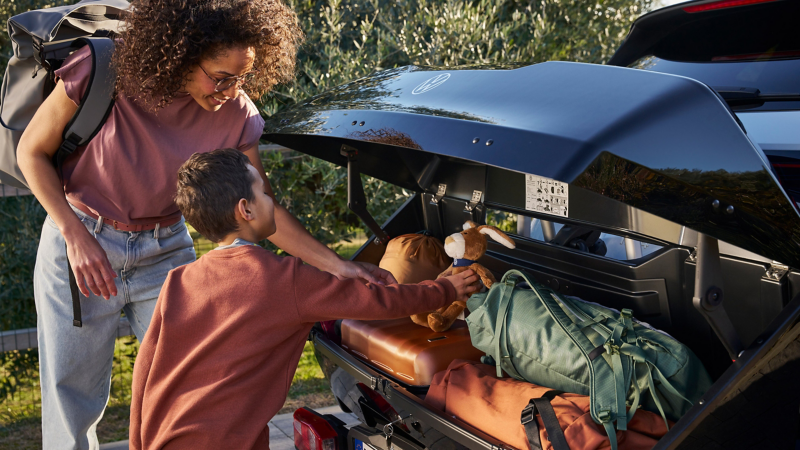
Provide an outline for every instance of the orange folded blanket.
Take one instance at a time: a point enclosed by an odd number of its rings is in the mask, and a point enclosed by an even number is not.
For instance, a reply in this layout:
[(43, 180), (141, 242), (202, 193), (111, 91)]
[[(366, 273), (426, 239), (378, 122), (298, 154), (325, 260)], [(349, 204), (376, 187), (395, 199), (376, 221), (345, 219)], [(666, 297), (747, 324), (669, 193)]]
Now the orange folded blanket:
[[(539, 398), (552, 389), (509, 378), (496, 378), (495, 367), (462, 360), (455, 360), (449, 365), (448, 369), (435, 375), (425, 400), (431, 407), (441, 410), (517, 449), (524, 450), (531, 448), (525, 429), (521, 422), (521, 413), (528, 405), (530, 400)], [(564, 393), (552, 397), (551, 405), (569, 448), (587, 450), (611, 449), (610, 444), (603, 426), (595, 423), (589, 414), (590, 397), (578, 394)], [(659, 415), (639, 409), (634, 415), (626, 431), (617, 431), (618, 450), (651, 449), (667, 431), (666, 425)], [(539, 437), (539, 444), (543, 450), (554, 449), (543, 422), (541, 414), (537, 414)]]

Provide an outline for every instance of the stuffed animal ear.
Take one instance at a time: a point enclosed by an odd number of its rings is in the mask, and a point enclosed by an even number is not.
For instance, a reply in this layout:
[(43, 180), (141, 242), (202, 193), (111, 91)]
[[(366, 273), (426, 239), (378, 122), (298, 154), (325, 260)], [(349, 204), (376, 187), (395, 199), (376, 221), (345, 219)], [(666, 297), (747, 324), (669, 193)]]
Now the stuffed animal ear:
[(497, 228), (493, 226), (484, 225), (479, 227), (479, 233), (488, 235), (497, 242), (511, 249), (515, 249), (515, 242), (510, 238), (503, 232)]
[(465, 230), (473, 228), (478, 227), (478, 224), (470, 220), (467, 220), (463, 225), (463, 230)]

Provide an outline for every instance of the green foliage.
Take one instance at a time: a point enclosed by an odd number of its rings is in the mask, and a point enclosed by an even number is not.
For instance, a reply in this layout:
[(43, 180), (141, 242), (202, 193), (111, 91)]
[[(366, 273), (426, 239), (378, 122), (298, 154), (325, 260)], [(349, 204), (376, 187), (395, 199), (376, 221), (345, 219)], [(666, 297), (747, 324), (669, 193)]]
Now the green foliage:
[(538, 1), (500, 0), (395, 0), (290, 0), (300, 19), (308, 40), (299, 55), (299, 75), (296, 83), (279, 88), (263, 102), (263, 110), (268, 116), (289, 105), (375, 71), (410, 64), (452, 66), (464, 65), (527, 64), (552, 60), (566, 60), (601, 64), (609, 58), (626, 34), (633, 20), (652, 6), (652, 0), (542, 0)]
[(517, 228), (518, 216), (504, 211), (489, 209), (486, 215), (486, 224), (494, 226), (507, 233), (517, 233)]
[(130, 405), (132, 396), (132, 380), (133, 368), (139, 348), (139, 342), (135, 336), (125, 336), (117, 339), (115, 345), (109, 405)]
[(12, 351), (0, 353), (0, 400), (0, 424), (9, 423), (27, 417), (38, 414), (40, 395), (38, 384), (38, 351), (34, 349), (19, 351)]
[[(347, 171), (322, 160), (291, 151), (285, 156), (278, 152), (265, 154), (262, 161), (276, 195), (282, 205), (298, 218), (305, 228), (319, 241), (337, 250), (341, 241), (349, 241), (359, 232), (362, 226), (359, 218), (350, 212), (347, 206)], [(363, 181), (366, 197), (370, 199), (369, 210), (380, 224), (385, 221), (398, 206), (409, 197), (410, 193), (379, 180), (364, 176)]]
[[(25, 418), (40, 415), (40, 392), (38, 372), (39, 368), (38, 349), (33, 349), (19, 351), (0, 352), (0, 426), (18, 421)], [(117, 339), (115, 345), (111, 383), (109, 407), (120, 405), (130, 405), (132, 392), (131, 387), (133, 367), (138, 350), (139, 344), (135, 336), (125, 336)], [(0, 428), (0, 438), (3, 432)]]
[(36, 326), (36, 314), (33, 299), (33, 272), (41, 229), (46, 213), (34, 196), (24, 196), (22, 197), (0, 197), (0, 330), (6, 330), (31, 327)]

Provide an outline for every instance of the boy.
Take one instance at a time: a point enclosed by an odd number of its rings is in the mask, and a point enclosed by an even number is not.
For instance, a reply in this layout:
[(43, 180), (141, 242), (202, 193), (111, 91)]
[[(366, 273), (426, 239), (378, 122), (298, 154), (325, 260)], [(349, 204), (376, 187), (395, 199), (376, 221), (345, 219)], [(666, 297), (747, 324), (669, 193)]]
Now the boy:
[(283, 405), (309, 331), (315, 322), (339, 318), (390, 319), (436, 309), (457, 300), (466, 301), (478, 278), (471, 272), (414, 285), (366, 285), (355, 279), (340, 280), (293, 257), (281, 258), (253, 244), (275, 233), (272, 198), (265, 193), (262, 179), (243, 153), (230, 148), (192, 156), (179, 170), (176, 202), (189, 223), (220, 246), (193, 263), (172, 270), (162, 288), (151, 325), (139, 351), (134, 370), (129, 448), (134, 449), (269, 449), (268, 422)]

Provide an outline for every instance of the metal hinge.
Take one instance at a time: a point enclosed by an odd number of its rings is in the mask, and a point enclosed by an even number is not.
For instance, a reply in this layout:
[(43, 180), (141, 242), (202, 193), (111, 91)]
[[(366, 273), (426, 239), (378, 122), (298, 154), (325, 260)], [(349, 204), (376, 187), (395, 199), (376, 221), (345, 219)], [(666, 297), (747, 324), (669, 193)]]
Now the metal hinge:
[(466, 203), (466, 211), (471, 212), (475, 209), (480, 202), (482, 197), (482, 191), (477, 190), (473, 190), (472, 198), (470, 202)]
[(438, 204), (440, 201), (444, 196), (446, 192), (447, 186), (446, 184), (439, 184), (437, 190), (437, 192), (433, 197), (431, 201), (432, 204)]
[(764, 278), (770, 280), (778, 281), (779, 280), (788, 273), (789, 269), (787, 265), (774, 261), (773, 261), (767, 269), (763, 277)]
[(697, 247), (694, 247), (692, 251), (687, 259), (688, 262), (692, 263), (696, 263), (697, 259)]

